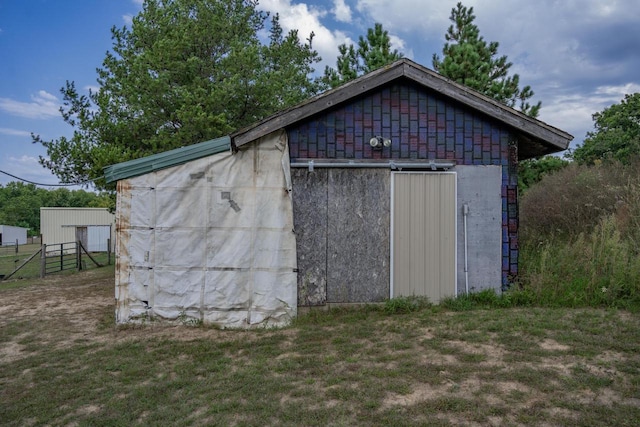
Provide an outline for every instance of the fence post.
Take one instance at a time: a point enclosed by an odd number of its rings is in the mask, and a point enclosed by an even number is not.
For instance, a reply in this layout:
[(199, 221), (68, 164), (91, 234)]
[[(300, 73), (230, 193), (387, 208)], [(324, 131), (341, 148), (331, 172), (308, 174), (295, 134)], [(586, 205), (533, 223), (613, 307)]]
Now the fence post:
[(64, 254), (63, 249), (64, 251), (63, 245), (61, 242), (60, 247), (60, 271), (63, 271), (64, 267)]
[(80, 246), (80, 241), (76, 241), (76, 245), (75, 243), (76, 249), (76, 257), (77, 271), (82, 271), (81, 256), (82, 258)]
[(109, 237), (107, 240), (107, 245), (108, 261), (108, 265), (111, 265), (111, 240)]
[(46, 244), (42, 244), (41, 247), (40, 271), (40, 278), (44, 278), (46, 273)]
[(15, 253), (18, 254), (19, 246), (18, 239), (16, 239), (15, 249)]

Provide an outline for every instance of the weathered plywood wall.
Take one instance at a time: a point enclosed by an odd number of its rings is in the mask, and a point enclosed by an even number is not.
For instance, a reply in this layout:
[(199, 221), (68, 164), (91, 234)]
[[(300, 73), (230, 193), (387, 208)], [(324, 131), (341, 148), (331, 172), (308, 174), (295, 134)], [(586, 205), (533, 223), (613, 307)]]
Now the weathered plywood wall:
[(306, 169), (292, 169), (294, 212), (298, 260), (298, 305), (320, 305), (326, 303), (377, 302), (389, 297), (390, 170), (376, 169), (320, 169), (310, 172)]
[(291, 173), (293, 193), (294, 226), (295, 230), (298, 274), (298, 306), (309, 306), (322, 305), (326, 303), (327, 273), (327, 203), (328, 169), (320, 169), (310, 173), (305, 169), (292, 168)]

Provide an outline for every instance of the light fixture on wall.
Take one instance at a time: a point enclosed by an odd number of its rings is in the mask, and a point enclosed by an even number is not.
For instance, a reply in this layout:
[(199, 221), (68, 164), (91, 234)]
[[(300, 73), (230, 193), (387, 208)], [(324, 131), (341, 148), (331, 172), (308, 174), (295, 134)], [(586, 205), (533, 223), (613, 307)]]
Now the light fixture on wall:
[(376, 136), (371, 138), (369, 142), (371, 146), (374, 150), (382, 150), (384, 146), (385, 147), (389, 147), (391, 144), (391, 139), (386, 139), (379, 136)]

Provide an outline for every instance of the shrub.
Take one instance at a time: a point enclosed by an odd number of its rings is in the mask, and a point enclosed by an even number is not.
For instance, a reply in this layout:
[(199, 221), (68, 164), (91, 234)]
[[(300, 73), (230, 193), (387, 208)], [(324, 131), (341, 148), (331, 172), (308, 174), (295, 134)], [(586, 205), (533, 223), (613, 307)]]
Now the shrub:
[(553, 174), (544, 176), (541, 181), (529, 189), (520, 199), (520, 235), (522, 240), (545, 239), (551, 236), (576, 236), (580, 233), (592, 231), (600, 219), (617, 212), (629, 203), (630, 191), (638, 186), (640, 179), (634, 165), (628, 167), (612, 162), (590, 167), (572, 164)]

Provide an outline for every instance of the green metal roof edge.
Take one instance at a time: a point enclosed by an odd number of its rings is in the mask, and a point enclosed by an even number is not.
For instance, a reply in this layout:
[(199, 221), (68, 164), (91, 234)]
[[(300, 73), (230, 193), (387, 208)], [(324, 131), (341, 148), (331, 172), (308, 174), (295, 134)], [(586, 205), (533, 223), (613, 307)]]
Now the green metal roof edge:
[(104, 168), (104, 175), (107, 182), (109, 183), (124, 179), (142, 175), (155, 171), (178, 165), (207, 156), (220, 153), (230, 149), (231, 140), (229, 136), (225, 136), (219, 138), (156, 154), (108, 166)]

